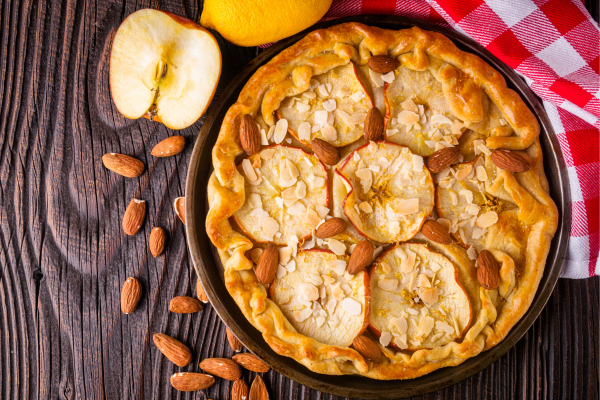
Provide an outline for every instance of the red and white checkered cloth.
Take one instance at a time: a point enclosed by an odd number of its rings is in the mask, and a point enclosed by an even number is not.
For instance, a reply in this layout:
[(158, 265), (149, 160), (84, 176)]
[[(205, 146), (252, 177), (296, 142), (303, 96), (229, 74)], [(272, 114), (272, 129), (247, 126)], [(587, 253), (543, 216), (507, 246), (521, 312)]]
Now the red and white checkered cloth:
[(580, 0), (334, 0), (324, 19), (329, 19), (362, 14), (381, 14), (413, 17), (451, 27), (479, 42), (498, 58), (521, 74), (534, 92), (544, 100), (544, 105), (558, 138), (566, 161), (572, 196), (572, 227), (570, 241), (561, 277), (584, 278), (600, 274), (599, 243), (599, 175), (600, 81), (599, 64), (600, 30)]

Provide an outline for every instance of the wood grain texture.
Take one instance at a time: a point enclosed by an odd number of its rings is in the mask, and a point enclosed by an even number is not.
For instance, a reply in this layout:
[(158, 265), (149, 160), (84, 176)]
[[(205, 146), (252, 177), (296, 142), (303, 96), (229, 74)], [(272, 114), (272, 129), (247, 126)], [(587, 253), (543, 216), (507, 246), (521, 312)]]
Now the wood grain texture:
[[(172, 208), (173, 201), (184, 193), (186, 166), (203, 118), (184, 131), (172, 131), (157, 123), (145, 120), (130, 121), (121, 116), (112, 104), (108, 83), (108, 65), (111, 42), (121, 21), (135, 10), (148, 7), (171, 11), (198, 21), (202, 5), (192, 0), (164, 1), (29, 1), (0, 1), (0, 296), (0, 399), (228, 399), (232, 382), (218, 379), (213, 387), (199, 392), (179, 393), (168, 384), (172, 372), (198, 371), (198, 361), (208, 357), (232, 357), (223, 326), (211, 306), (196, 314), (168, 313), (169, 300), (176, 295), (195, 295), (195, 276), (187, 254), (183, 227)], [(498, 399), (599, 398), (599, 278), (583, 280), (560, 280), (540, 318), (516, 346), (486, 370), (450, 388), (421, 397), (425, 399)], [(271, 370), (263, 376), (272, 399), (332, 399), (337, 398), (302, 386)], [(234, 46), (216, 35), (223, 55), (223, 71), (216, 96), (259, 50)], [(193, 350), (193, 363), (181, 369), (168, 361), (152, 344), (151, 335), (160, 331), (187, 344)], [(101, 158), (107, 151), (137, 156), (147, 167), (139, 178), (126, 179), (103, 168)], [(138, 234), (129, 238), (121, 231), (121, 218), (132, 196), (147, 200), (147, 219)], [(143, 286), (142, 300), (134, 313), (124, 316), (120, 310), (120, 288), (128, 276), (138, 277)], [(149, 154), (156, 143), (176, 133), (186, 137), (186, 150), (173, 157), (157, 159)], [(153, 226), (164, 227), (169, 241), (164, 254), (154, 260), (148, 248), (148, 237)], [(256, 374), (245, 370), (242, 376), (249, 385)]]

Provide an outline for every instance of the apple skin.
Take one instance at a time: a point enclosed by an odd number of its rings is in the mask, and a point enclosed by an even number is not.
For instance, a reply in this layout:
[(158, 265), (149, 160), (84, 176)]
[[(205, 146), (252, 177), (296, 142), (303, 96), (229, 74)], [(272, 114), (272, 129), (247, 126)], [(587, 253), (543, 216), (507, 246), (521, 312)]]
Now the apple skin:
[[(131, 14), (121, 23), (121, 27), (129, 18), (134, 18), (137, 12), (149, 10), (155, 11), (163, 14), (169, 17), (182, 26), (188, 29), (192, 29), (201, 31), (207, 34), (209, 38), (211, 38), (218, 52), (219, 60), (219, 68), (215, 83), (211, 93), (205, 106), (198, 115), (195, 121), (193, 121), (185, 126), (174, 126), (165, 122), (159, 114), (155, 115), (151, 115), (149, 108), (141, 117), (157, 122), (162, 123), (172, 129), (184, 129), (196, 122), (206, 111), (214, 98), (222, 70), (222, 55), (218, 43), (213, 35), (206, 29), (190, 19), (186, 18), (168, 11), (148, 9), (142, 9)], [(119, 107), (119, 102), (115, 100), (112, 89), (113, 85), (113, 80), (112, 75), (109, 74), (109, 85), (111, 88), (111, 95), (116, 108), (121, 114), (125, 116), (125, 114)], [(111, 46), (111, 63), (113, 49)], [(115, 37), (118, 32), (120, 30), (116, 30)], [(133, 120), (137, 118), (129, 118)]]
[[(461, 332), (453, 341), (457, 341), (463, 337), (470, 327), (473, 317), (473, 309), (471, 300), (459, 279), (458, 270), (454, 263), (442, 254), (427, 247), (428, 251), (439, 254), (446, 258), (452, 265), (454, 269), (454, 277), (456, 282), (463, 291), (468, 299), (469, 309), (469, 320), (465, 327)], [(401, 244), (396, 245), (392, 246), (381, 254), (375, 261), (370, 268), (368, 274), (370, 279), (375, 272), (378, 265), (379, 260), (383, 258), (389, 252), (393, 250)], [(381, 332), (369, 321), (369, 329), (378, 339), (381, 336)], [(396, 349), (401, 350), (400, 347), (395, 344), (392, 339), (388, 345)], [(413, 242), (405, 242), (402, 244), (414, 244), (428, 247), (425, 244)], [(430, 349), (428, 348), (421, 348), (417, 349), (407, 348), (406, 351), (415, 351), (423, 349)]]
[[(298, 147), (284, 145), (278, 144), (272, 144), (264, 147), (258, 152), (246, 158), (252, 161), (253, 157), (260, 156), (261, 151), (269, 148), (273, 148), (278, 146), (293, 149), (301, 150), (304, 154), (315, 157), (321, 166), (321, 167), (325, 173), (326, 202), (326, 206), (330, 209), (330, 198), (329, 179), (329, 175), (325, 166), (314, 154), (311, 154)], [(245, 229), (237, 217), (235, 213), (231, 216), (235, 221), (244, 234), (250, 238), (253, 241), (257, 243), (263, 244), (270, 243), (267, 241), (262, 241), (257, 239), (249, 232)], [(311, 237), (312, 233), (298, 239), (305, 240)], [(241, 165), (241, 161), (236, 167), (236, 168)]]

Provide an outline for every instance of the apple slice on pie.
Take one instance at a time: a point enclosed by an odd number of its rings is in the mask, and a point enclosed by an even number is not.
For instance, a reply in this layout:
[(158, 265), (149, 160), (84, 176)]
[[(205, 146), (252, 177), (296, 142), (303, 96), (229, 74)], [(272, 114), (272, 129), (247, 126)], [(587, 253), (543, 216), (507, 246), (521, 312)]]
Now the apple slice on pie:
[(344, 201), (343, 208), (345, 215), (361, 234), (370, 239), (382, 243), (393, 243), (410, 239), (419, 231), (424, 221), (432, 213), (434, 202), (434, 185), (429, 171), (424, 164), (422, 157), (411, 153), (407, 147), (385, 142), (371, 142), (350, 154), (336, 171), (346, 184), (348, 193)]
[(401, 349), (416, 350), (441, 346), (461, 337), (470, 325), (472, 314), (470, 299), (458, 279), (458, 271), (452, 262), (442, 254), (429, 250), (426, 245), (418, 243), (404, 243), (392, 247), (382, 254), (370, 270), (371, 302), (370, 328), (380, 339), (381, 344), (385, 346), (391, 343)]
[(298, 332), (314, 339), (321, 343), (338, 346), (349, 346), (356, 336), (360, 335), (368, 326), (369, 304), (369, 276), (364, 270), (352, 276), (346, 273), (349, 257), (336, 255), (328, 250), (307, 250), (298, 253), (297, 256), (279, 261), (286, 264), (278, 267), (276, 278), (270, 289), (271, 299), (279, 306), (283, 313)]
[(323, 139), (336, 147), (343, 147), (356, 141), (363, 136), (363, 126), (367, 113), (373, 106), (370, 96), (359, 79), (354, 63), (349, 64), (332, 69), (326, 73), (313, 77), (309, 89), (300, 95), (283, 100), (277, 112), (278, 118), (287, 120), (289, 132), (303, 143), (310, 146), (310, 141), (315, 138)]
[(257, 242), (272, 242), (278, 245), (285, 245), (292, 241), (296, 243), (308, 237), (329, 212), (328, 175), (324, 166), (314, 155), (309, 154), (298, 148), (276, 145), (264, 148), (259, 152), (243, 160), (237, 169), (245, 179), (245, 201), (241, 208), (235, 212), (234, 217), (241, 229)]

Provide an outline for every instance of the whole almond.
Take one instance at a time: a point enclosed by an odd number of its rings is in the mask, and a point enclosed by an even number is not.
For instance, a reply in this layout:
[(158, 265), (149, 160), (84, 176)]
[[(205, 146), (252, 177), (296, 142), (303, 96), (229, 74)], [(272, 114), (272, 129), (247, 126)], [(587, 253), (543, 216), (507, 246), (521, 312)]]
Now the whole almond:
[(427, 238), (435, 242), (440, 244), (447, 245), (452, 243), (452, 239), (449, 233), (444, 226), (443, 226), (438, 222), (434, 220), (426, 220), (421, 229), (421, 233)]
[(175, 199), (174, 204), (174, 209), (176, 214), (185, 226), (185, 197), (179, 197)]
[(426, 163), (427, 167), (431, 172), (436, 173), (440, 172), (451, 166), (460, 156), (460, 150), (456, 147), (449, 147), (437, 151), (428, 157)]
[(259, 259), (258, 263), (256, 267), (256, 275), (259, 281), (264, 284), (268, 284), (272, 283), (275, 277), (276, 272), (278, 264), (279, 256), (278, 250), (276, 246), (272, 243), (268, 243), (261, 255)]
[(197, 279), (197, 283), (196, 287), (197, 291), (196, 296), (201, 302), (205, 303), (205, 304), (209, 302), (209, 300), (205, 292), (199, 279)]
[(241, 353), (233, 356), (232, 359), (246, 369), (255, 372), (263, 373), (269, 371), (270, 367), (256, 356), (250, 353)]
[(371, 264), (374, 252), (374, 248), (371, 242), (367, 240), (361, 240), (355, 247), (350, 257), (347, 270), (348, 270), (348, 273), (353, 275), (363, 270), (366, 266)]
[(311, 145), (312, 149), (319, 160), (328, 165), (336, 165), (340, 158), (339, 150), (328, 142), (317, 138), (316, 138), (311, 141)]
[(200, 390), (205, 389), (213, 385), (215, 381), (214, 377), (210, 375), (200, 373), (186, 372), (180, 372), (172, 375), (170, 378), (171, 385), (177, 390), (182, 391), (196, 391)]
[(258, 152), (260, 149), (260, 133), (257, 125), (254, 119), (251, 115), (247, 114), (243, 116), (240, 126), (240, 130), (239, 132), (241, 145), (248, 155), (251, 155)]
[(329, 238), (338, 234), (342, 232), (346, 229), (346, 222), (341, 218), (335, 217), (327, 220), (317, 228), (316, 232), (316, 236), (321, 239)]
[(181, 342), (171, 337), (161, 333), (155, 333), (153, 336), (154, 343), (161, 352), (164, 355), (173, 363), (181, 367), (188, 365), (192, 359), (192, 354), (189, 348)]
[(122, 176), (131, 178), (140, 176), (143, 172), (145, 168), (144, 164), (136, 158), (118, 153), (107, 153), (102, 158), (103, 163), (106, 168)]
[(172, 136), (163, 140), (154, 146), (151, 152), (152, 155), (156, 157), (166, 157), (175, 155), (179, 153), (184, 149), (185, 145), (185, 138), (182, 136)]
[(368, 359), (376, 363), (380, 362), (382, 358), (382, 354), (379, 348), (372, 340), (365, 336), (361, 335), (354, 339), (352, 344), (355, 350), (357, 350), (363, 357)]
[(498, 167), (509, 172), (525, 172), (531, 169), (531, 167), (527, 160), (517, 153), (507, 150), (502, 149), (492, 150), (491, 158), (492, 162)]
[(121, 305), (121, 309), (124, 314), (129, 314), (133, 312), (136, 308), (141, 298), (142, 290), (141, 283), (135, 278), (129, 276), (123, 285), (121, 292), (121, 297), (120, 301)]
[(499, 267), (498, 263), (493, 256), (488, 250), (483, 250), (478, 254), (477, 265), (478, 265), (477, 272), (477, 277), (479, 282), (484, 288), (489, 290), (494, 289), (498, 287), (500, 282)]
[(243, 346), (242, 344), (237, 338), (229, 329), (230, 328), (226, 328), (226, 336), (230, 346), (234, 352), (239, 352), (242, 350)]
[(399, 64), (397, 60), (389, 56), (381, 55), (378, 56), (374, 56), (369, 59), (368, 64), (369, 68), (375, 72), (380, 73), (387, 73), (397, 68)]
[(127, 208), (123, 217), (122, 224), (123, 231), (128, 235), (132, 236), (136, 234), (140, 229), (145, 219), (146, 211), (146, 202), (143, 200), (132, 198)]
[(202, 361), (199, 365), (201, 369), (213, 375), (229, 380), (234, 380), (240, 379), (241, 375), (241, 370), (238, 364), (233, 361), (229, 359), (223, 358), (209, 358)]
[(265, 385), (263, 380), (260, 375), (257, 375), (254, 380), (251, 386), (249, 394), (248, 400), (268, 400), (269, 396)]
[(200, 301), (192, 297), (186, 296), (177, 296), (172, 298), (170, 302), (169, 309), (171, 312), (180, 313), (194, 313), (199, 311), (203, 309), (202, 305)]
[(238, 379), (233, 383), (231, 391), (231, 400), (247, 400), (249, 391), (248, 386), (244, 380), (240, 379)]
[(156, 227), (152, 229), (149, 240), (149, 246), (151, 253), (155, 258), (159, 256), (164, 250), (166, 238), (165, 230), (159, 227)]
[(378, 107), (372, 107), (367, 114), (366, 118), (364, 122), (364, 136), (367, 141), (374, 141), (380, 139), (383, 133), (384, 128), (383, 123), (384, 123), (383, 118), (380, 111)]

